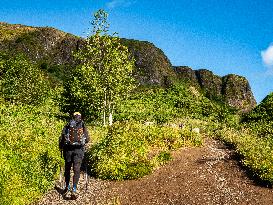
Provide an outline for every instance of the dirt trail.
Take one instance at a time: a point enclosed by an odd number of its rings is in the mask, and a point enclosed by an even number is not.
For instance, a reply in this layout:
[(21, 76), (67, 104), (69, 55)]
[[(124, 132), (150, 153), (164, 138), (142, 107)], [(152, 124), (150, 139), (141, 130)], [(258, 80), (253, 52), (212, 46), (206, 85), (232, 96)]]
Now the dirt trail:
[(55, 189), (45, 195), (39, 205), (60, 204), (58, 205), (75, 204), (79, 205), (88, 204), (128, 204), (140, 204), (138, 205), (153, 204), (163, 205), (170, 204), (182, 205), (190, 204), (188, 205), (198, 204), (203, 205), (207, 204), (211, 205), (222, 204), (229, 205), (238, 204), (242, 205), (247, 204), (255, 205), (259, 204), (268, 205), (273, 204), (273, 190), (269, 188), (259, 186), (249, 179), (244, 172), (233, 158), (233, 153), (225, 146), (221, 143), (211, 139), (207, 139), (204, 146), (200, 148), (187, 148), (176, 151), (173, 154), (174, 159), (170, 162), (157, 170), (153, 174), (140, 179), (120, 182), (91, 179), (89, 185), (88, 192), (84, 192), (84, 182), (81, 178), (80, 185), (80, 197), (75, 201), (60, 199), (58, 193)]

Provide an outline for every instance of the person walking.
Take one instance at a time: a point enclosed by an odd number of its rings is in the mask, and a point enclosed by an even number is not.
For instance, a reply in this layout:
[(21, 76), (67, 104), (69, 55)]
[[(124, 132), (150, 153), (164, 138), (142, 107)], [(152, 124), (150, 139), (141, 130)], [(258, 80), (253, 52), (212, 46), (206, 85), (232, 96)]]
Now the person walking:
[[(65, 162), (65, 170), (64, 174), (65, 178), (65, 188), (63, 192), (63, 196), (66, 196), (68, 192), (72, 191), (71, 195), (71, 199), (75, 200), (77, 197), (77, 186), (80, 176), (80, 172), (81, 166), (84, 156), (85, 150), (85, 146), (90, 140), (89, 134), (87, 129), (82, 118), (81, 113), (75, 111), (72, 118), (63, 128), (59, 143), (59, 147), (63, 155)], [(70, 181), (70, 170), (73, 165), (73, 173), (74, 171), (73, 180), (73, 186), (71, 191)]]

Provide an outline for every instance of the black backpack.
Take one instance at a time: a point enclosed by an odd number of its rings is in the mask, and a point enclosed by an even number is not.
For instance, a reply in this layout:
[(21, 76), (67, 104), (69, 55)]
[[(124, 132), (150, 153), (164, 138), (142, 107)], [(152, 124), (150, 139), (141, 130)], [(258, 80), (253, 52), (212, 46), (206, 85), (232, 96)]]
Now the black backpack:
[(86, 137), (84, 133), (84, 125), (83, 121), (79, 122), (74, 121), (76, 120), (72, 120), (67, 124), (66, 128), (65, 137), (65, 143), (66, 145), (81, 146), (85, 145), (86, 139)]

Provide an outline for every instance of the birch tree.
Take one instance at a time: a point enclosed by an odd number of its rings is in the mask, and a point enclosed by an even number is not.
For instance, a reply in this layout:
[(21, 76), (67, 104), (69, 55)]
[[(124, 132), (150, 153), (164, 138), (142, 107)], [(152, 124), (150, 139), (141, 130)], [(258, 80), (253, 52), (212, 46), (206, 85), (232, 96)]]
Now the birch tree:
[(114, 112), (117, 102), (128, 94), (130, 90), (132, 90), (134, 86), (132, 74), (134, 66), (134, 60), (130, 54), (127, 47), (122, 45), (119, 37), (115, 34), (109, 35), (109, 25), (107, 21), (108, 14), (103, 10), (98, 10), (94, 15), (94, 19), (91, 23), (93, 27), (92, 33), (87, 38), (86, 45), (75, 54), (76, 58), (80, 60), (81, 65), (76, 68), (73, 75), (73, 85), (75, 85), (73, 92), (77, 96), (78, 101), (86, 102), (87, 107), (83, 106), (84, 109), (95, 109), (99, 110), (103, 120), (103, 125), (112, 125)]

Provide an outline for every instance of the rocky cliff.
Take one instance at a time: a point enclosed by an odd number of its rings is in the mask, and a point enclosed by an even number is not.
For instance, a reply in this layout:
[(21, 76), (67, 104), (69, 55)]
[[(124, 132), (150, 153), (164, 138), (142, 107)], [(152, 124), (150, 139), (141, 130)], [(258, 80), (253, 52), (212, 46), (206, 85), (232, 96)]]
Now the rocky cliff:
[[(45, 27), (32, 27), (16, 24), (15, 25), (4, 23), (0, 23), (0, 51), (4, 51), (13, 55), (19, 53), (24, 53), (32, 60), (40, 64), (42, 68), (49, 68), (59, 66), (73, 65), (75, 63), (73, 57), (72, 52), (78, 50), (84, 43), (85, 39), (61, 31), (53, 28)], [(169, 60), (162, 51), (151, 43), (145, 41), (141, 41), (125, 39), (121, 39), (122, 43), (128, 47), (130, 52), (131, 52), (136, 60), (136, 65), (135, 76), (140, 84), (149, 85), (167, 86), (172, 82), (176, 75)]]
[(204, 69), (194, 70), (187, 66), (174, 66), (174, 70), (175, 70), (179, 79), (180, 80), (190, 84), (201, 90), (209, 99), (221, 100), (225, 102), (231, 106), (240, 110), (246, 112), (250, 110), (256, 106), (256, 102), (247, 79), (241, 76), (231, 74), (221, 77), (212, 73), (211, 71)]
[[(135, 76), (139, 83), (143, 85), (149, 85), (168, 86), (178, 79), (189, 83), (199, 89), (201, 89), (206, 96), (211, 99), (222, 99), (230, 105), (243, 111), (247, 111), (253, 108), (256, 104), (255, 100), (251, 91), (248, 81), (243, 77), (235, 75), (229, 75), (222, 77), (213, 74), (211, 71), (203, 69), (199, 70), (193, 70), (186, 66), (173, 67), (165, 54), (158, 48), (150, 42), (125, 39), (120, 39), (124, 45), (128, 46), (129, 50), (136, 60)], [(8, 52), (12, 55), (23, 53), (36, 63), (49, 72), (56, 72), (57, 68), (59, 73), (57, 77), (61, 77), (71, 65), (75, 65), (72, 53), (80, 48), (85, 43), (84, 39), (53, 28), (45, 27), (33, 27), (15, 24), (0, 23), (0, 51)]]
[(48, 27), (32, 27), (16, 24), (0, 23), (0, 50), (13, 54), (22, 53), (26, 54), (29, 58), (36, 62), (46, 62), (53, 65), (55, 64), (59, 65), (73, 63), (72, 52), (76, 50), (79, 46), (79, 45), (83, 43), (83, 39), (80, 38), (71, 34), (66, 33), (56, 29)]

